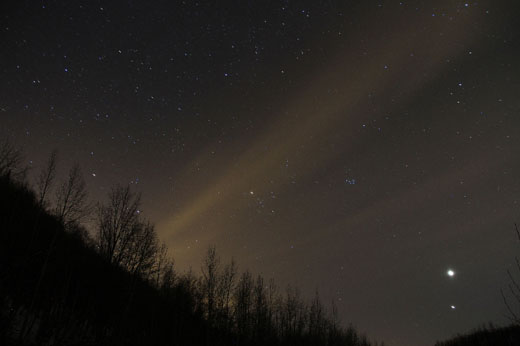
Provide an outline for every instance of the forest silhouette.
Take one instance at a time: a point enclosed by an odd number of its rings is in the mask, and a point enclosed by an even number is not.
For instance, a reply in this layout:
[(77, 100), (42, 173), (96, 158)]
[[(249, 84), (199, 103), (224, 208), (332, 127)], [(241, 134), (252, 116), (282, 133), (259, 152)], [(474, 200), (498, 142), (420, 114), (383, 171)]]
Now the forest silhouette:
[[(178, 273), (165, 244), (161, 243), (151, 222), (142, 217), (139, 209), (141, 197), (127, 185), (116, 185), (110, 189), (106, 201), (95, 204), (89, 201), (87, 188), (79, 166), (74, 164), (63, 182), (57, 182), (58, 152), (53, 151), (31, 185), (21, 151), (6, 140), (0, 143), (0, 345), (248, 345), (378, 346), (377, 342), (370, 341), (351, 325), (345, 326), (338, 318), (338, 312), (333, 301), (329, 309), (322, 303), (317, 291), (313, 299), (305, 300), (297, 288), (289, 286), (283, 291), (273, 281), (247, 271), (239, 273), (237, 262), (222, 263), (215, 247), (208, 248), (199, 275), (191, 271)], [(502, 292), (512, 326), (498, 328), (490, 325), (436, 344), (436, 346), (517, 345), (520, 339), (520, 322), (515, 310), (520, 304), (520, 285), (512, 273), (508, 271), (511, 282), (507, 293)], [(84, 222), (88, 218), (92, 221), (87, 229)]]
[[(236, 262), (222, 263), (214, 246), (208, 249), (199, 275), (192, 271), (178, 273), (165, 245), (160, 243), (153, 225), (139, 213), (140, 196), (127, 185), (114, 186), (110, 191), (106, 202), (94, 204), (88, 201), (87, 188), (78, 165), (73, 166), (64, 182), (55, 181), (58, 159), (57, 151), (52, 152), (46, 164), (37, 176), (36, 183), (31, 186), (21, 152), (6, 140), (0, 146), (0, 344), (5, 345), (298, 345), (335, 345), (364, 346), (375, 345), (351, 326), (345, 327), (339, 322), (336, 307), (326, 308), (317, 294), (309, 301), (305, 301), (294, 286), (280, 291), (273, 281), (247, 271), (239, 273)], [(85, 227), (83, 222), (89, 214), (95, 221), (90, 230)]]

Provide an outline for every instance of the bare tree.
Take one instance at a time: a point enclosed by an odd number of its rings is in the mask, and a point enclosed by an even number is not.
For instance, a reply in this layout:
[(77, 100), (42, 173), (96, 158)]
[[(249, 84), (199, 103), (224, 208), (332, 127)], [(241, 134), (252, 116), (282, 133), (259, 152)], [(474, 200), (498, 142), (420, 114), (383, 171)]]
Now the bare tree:
[[(508, 317), (513, 324), (520, 325), (520, 311), (515, 313), (515, 307), (511, 306), (513, 305), (512, 301), (520, 307), (520, 283), (511, 272), (510, 270), (506, 270), (509, 277), (508, 291), (507, 296), (501, 288), (501, 293), (503, 300), (508, 312)], [(520, 273), (520, 260), (515, 256), (515, 262), (518, 273)], [(518, 240), (520, 240), (520, 232), (516, 223), (515, 224), (515, 229)]]
[(163, 243), (158, 248), (156, 253), (156, 257), (154, 265), (150, 273), (152, 282), (157, 288), (161, 288), (172, 287), (175, 280), (174, 261), (169, 255), (167, 246)]
[(252, 324), (253, 300), (253, 294), (254, 280), (249, 270), (242, 273), (237, 285), (235, 292), (235, 319), (239, 336), (245, 342), (250, 337)]
[(5, 139), (0, 143), (0, 176), (8, 175), (13, 178), (23, 180), (25, 177), (27, 171), (27, 167), (22, 167), (23, 157), (21, 151), (16, 148), (9, 140)]
[(153, 267), (156, 262), (157, 255), (160, 250), (154, 226), (148, 222), (141, 221), (139, 213), (140, 198), (140, 194), (134, 194), (128, 186), (117, 186), (112, 189), (109, 194), (109, 200), (107, 205), (99, 205), (97, 213), (97, 233), (96, 238), (97, 246), (100, 252), (109, 262), (121, 266), (132, 273), (146, 276), (150, 275)]
[(326, 337), (326, 333), (325, 335), (327, 324), (326, 326), (325, 310), (323, 306), (319, 297), (318, 291), (316, 291), (315, 296), (311, 303), (309, 311), (309, 324), (308, 329), (309, 335), (315, 343), (321, 342)]
[(88, 213), (86, 184), (83, 178), (80, 167), (76, 164), (70, 169), (67, 180), (60, 186), (56, 192), (56, 198), (55, 215), (67, 226), (75, 223), (79, 223)]
[(253, 301), (252, 322), (254, 334), (253, 336), (255, 340), (262, 341), (265, 337), (269, 331), (270, 327), (270, 320), (268, 300), (268, 293), (262, 276), (258, 275), (255, 285), (253, 289)]
[(131, 228), (130, 241), (125, 252), (125, 256), (121, 257), (122, 261), (120, 263), (127, 271), (133, 274), (138, 274), (145, 278), (149, 278), (152, 273), (153, 268), (156, 261), (156, 257), (159, 250), (158, 242), (154, 226), (148, 222), (138, 222)]
[(217, 297), (217, 309), (219, 313), (221, 322), (225, 327), (229, 327), (231, 320), (231, 300), (233, 293), (238, 269), (236, 263), (233, 258), (224, 268), (224, 269), (218, 280)]
[(109, 201), (107, 205), (102, 204), (98, 207), (97, 214), (97, 221), (98, 225), (97, 240), (100, 253), (106, 257), (111, 263), (120, 264), (124, 255), (125, 257), (125, 250), (129, 245), (131, 239), (130, 236), (132, 229), (138, 221), (139, 212), (140, 196), (132, 193), (129, 186), (116, 186), (109, 192)]
[(40, 172), (37, 183), (39, 206), (44, 207), (46, 203), (45, 199), (49, 190), (53, 185), (56, 173), (57, 157), (57, 151), (55, 148), (51, 153), (47, 161), (46, 165)]
[(281, 315), (280, 319), (281, 325), (281, 333), (284, 338), (289, 339), (293, 338), (297, 335), (301, 335), (306, 324), (307, 312), (305, 303), (301, 299), (300, 291), (296, 287), (288, 286), (286, 292), (285, 300), (281, 306)]
[(200, 287), (203, 305), (205, 306), (206, 313), (208, 321), (214, 322), (215, 313), (217, 302), (216, 303), (217, 297), (220, 272), (220, 259), (217, 255), (216, 248), (213, 246), (208, 248), (206, 256), (201, 269), (202, 273), (202, 277), (200, 279)]

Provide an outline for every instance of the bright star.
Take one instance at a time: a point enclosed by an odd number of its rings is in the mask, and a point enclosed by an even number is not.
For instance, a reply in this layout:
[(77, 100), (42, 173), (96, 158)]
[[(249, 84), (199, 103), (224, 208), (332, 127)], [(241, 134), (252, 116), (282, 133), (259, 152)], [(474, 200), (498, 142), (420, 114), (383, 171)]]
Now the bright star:
[(454, 277), (455, 273), (453, 270), (449, 269), (447, 272), (447, 275), (451, 277)]

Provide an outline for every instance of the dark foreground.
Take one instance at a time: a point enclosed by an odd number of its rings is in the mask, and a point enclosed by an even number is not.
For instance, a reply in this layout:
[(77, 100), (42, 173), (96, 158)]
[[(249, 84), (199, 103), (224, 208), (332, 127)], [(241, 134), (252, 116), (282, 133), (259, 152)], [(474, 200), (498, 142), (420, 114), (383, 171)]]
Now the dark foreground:
[(100, 254), (95, 242), (80, 224), (66, 224), (38, 203), (34, 193), (25, 182), (15, 181), (6, 174), (0, 176), (0, 345), (205, 345), (286, 345), (369, 346), (367, 339), (352, 328), (343, 328), (333, 318), (327, 317), (319, 302), (303, 303), (292, 295), (278, 295), (270, 304), (263, 284), (256, 285), (249, 274), (241, 277), (234, 291), (228, 290), (236, 303), (218, 307), (212, 299), (218, 295), (205, 295), (206, 281), (190, 273), (180, 274), (170, 271), (153, 271), (157, 276), (132, 273), (120, 266), (113, 264)]
[(516, 346), (520, 345), (520, 326), (515, 325), (507, 327), (499, 328), (489, 327), (491, 328), (482, 328), (468, 334), (458, 336), (448, 341), (440, 342), (436, 343), (436, 346)]

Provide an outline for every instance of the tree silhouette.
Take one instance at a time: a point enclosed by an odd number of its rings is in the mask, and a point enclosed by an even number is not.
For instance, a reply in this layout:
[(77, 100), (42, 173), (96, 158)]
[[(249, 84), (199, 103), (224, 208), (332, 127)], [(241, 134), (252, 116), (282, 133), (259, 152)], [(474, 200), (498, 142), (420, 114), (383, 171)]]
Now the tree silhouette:
[(39, 203), (40, 207), (45, 207), (45, 200), (50, 188), (52, 187), (56, 175), (57, 155), (57, 150), (53, 150), (50, 155), (46, 163), (46, 166), (42, 168), (38, 177), (37, 183), (37, 187)]
[(99, 205), (97, 213), (97, 225), (96, 244), (100, 252), (109, 262), (124, 268), (133, 274), (145, 275), (150, 275), (160, 249), (154, 226), (147, 221), (141, 220), (139, 208), (141, 196), (132, 192), (129, 185), (126, 186), (116, 186), (110, 190), (108, 204), (103, 204)]
[[(66, 181), (61, 184), (56, 192), (56, 205), (54, 209), (55, 215), (67, 226), (79, 223), (88, 213), (86, 184), (82, 175), (80, 166), (76, 164), (70, 170)], [(50, 164), (52, 168), (53, 160), (51, 155)], [(40, 196), (45, 198), (45, 193)]]
[[(507, 295), (501, 288), (501, 294), (505, 305), (508, 312), (508, 317), (513, 324), (520, 325), (520, 311), (515, 311), (515, 309), (520, 309), (520, 284), (518, 280), (512, 272), (508, 268), (507, 272), (510, 282), (508, 285)], [(520, 260), (515, 256), (515, 261), (516, 269), (517, 273), (520, 273)], [(515, 224), (515, 229), (518, 240), (520, 240), (520, 232), (516, 223)], [(518, 306), (516, 307), (512, 305)]]
[(223, 266), (215, 248), (209, 247), (198, 277), (194, 272), (176, 273), (166, 245), (160, 245), (153, 225), (141, 217), (139, 210), (140, 196), (130, 190), (130, 186), (116, 186), (110, 190), (106, 204), (98, 204), (94, 238), (71, 229), (83, 229), (81, 221), (84, 184), (78, 167), (71, 169), (67, 180), (58, 187), (56, 207), (50, 212), (42, 207), (53, 180), (56, 155), (52, 155), (42, 172), (37, 194), (26, 185), (13, 179), (9, 169), (0, 179), (0, 345), (150, 345), (241, 346), (334, 346), (362, 346), (371, 344), (351, 327), (342, 329), (334, 306), (331, 315), (322, 305), (317, 294), (310, 304), (306, 303), (297, 289), (289, 287), (284, 295), (278, 292), (273, 280), (266, 281), (260, 274), (256, 278), (247, 270), (240, 275), (235, 260)]
[(231, 311), (232, 296), (235, 287), (237, 274), (238, 270), (236, 262), (232, 259), (224, 268), (223, 273), (219, 276), (217, 292), (216, 306), (218, 313), (218, 317), (221, 327), (228, 328), (231, 326), (231, 318), (232, 320)]
[(4, 139), (0, 144), (0, 176), (5, 176), (7, 175), (16, 180), (22, 180), (25, 178), (27, 171), (27, 167), (22, 164), (23, 160), (23, 156), (21, 151), (14, 146), (8, 139)]
[(220, 259), (216, 253), (216, 249), (214, 246), (208, 248), (206, 256), (203, 261), (203, 265), (201, 269), (202, 275), (200, 279), (200, 287), (202, 303), (204, 307), (206, 317), (210, 323), (214, 323), (218, 288), (219, 281)]
[(236, 324), (239, 340), (243, 343), (251, 338), (251, 325), (253, 302), (253, 298), (252, 296), (254, 283), (250, 271), (246, 271), (241, 274), (235, 292), (235, 314)]

